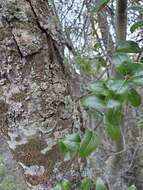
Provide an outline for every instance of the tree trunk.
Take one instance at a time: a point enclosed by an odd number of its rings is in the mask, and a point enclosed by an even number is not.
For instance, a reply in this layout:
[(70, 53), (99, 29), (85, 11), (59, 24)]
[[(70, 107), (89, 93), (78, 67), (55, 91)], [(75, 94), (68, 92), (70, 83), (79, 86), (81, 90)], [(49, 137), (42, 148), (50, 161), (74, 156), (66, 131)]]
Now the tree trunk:
[[(57, 146), (57, 142), (63, 135), (71, 132), (75, 127), (79, 126), (79, 115), (75, 104), (70, 93), (70, 85), (66, 75), (63, 62), (64, 41), (62, 37), (62, 31), (56, 15), (53, 11), (51, 1), (37, 0), (0, 0), (1, 9), (0, 16), (0, 92), (1, 96), (0, 101), (0, 109), (1, 131), (8, 136), (8, 143), (13, 153), (14, 157), (22, 168), (24, 176), (31, 190), (34, 185), (41, 190), (43, 185), (50, 189), (57, 179), (61, 179), (67, 169), (67, 163), (63, 162), (63, 157), (60, 153)], [(72, 170), (68, 170), (68, 176), (73, 180), (78, 180), (79, 175), (72, 175)], [(75, 163), (74, 166), (70, 166), (73, 170), (77, 169)]]
[(117, 43), (121, 41), (122, 41), (126, 40), (127, 28), (127, 0), (117, 0), (116, 9), (116, 37)]
[[(125, 148), (125, 144), (124, 140), (125, 136), (123, 131), (125, 126), (124, 119), (122, 119), (121, 128), (121, 132), (122, 134), (120, 138), (115, 144), (115, 149), (116, 153), (112, 156), (109, 159), (107, 167), (107, 171), (105, 173), (106, 179), (108, 183), (109, 187), (110, 190), (126, 190), (128, 185), (127, 183), (122, 176), (123, 172), (124, 174), (124, 169), (128, 163), (126, 159), (127, 155)], [(127, 0), (117, 0), (116, 3), (116, 27), (115, 25), (116, 31), (116, 40), (117, 44), (122, 41), (125, 41), (126, 39), (127, 25)], [(116, 72), (115, 70), (113, 74), (115, 78), (120, 78)]]

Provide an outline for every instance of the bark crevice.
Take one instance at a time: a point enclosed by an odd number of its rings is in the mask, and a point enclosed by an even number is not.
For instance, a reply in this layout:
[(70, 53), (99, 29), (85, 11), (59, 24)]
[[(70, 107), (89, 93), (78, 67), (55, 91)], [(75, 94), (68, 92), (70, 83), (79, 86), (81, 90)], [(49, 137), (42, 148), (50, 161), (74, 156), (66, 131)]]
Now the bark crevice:
[(44, 27), (42, 27), (39, 21), (38, 15), (37, 15), (35, 10), (33, 6), (31, 1), (30, 0), (26, 0), (29, 4), (30, 6), (36, 21), (38, 27), (41, 31), (41, 32), (45, 34), (47, 40), (48, 41), (46, 42), (51, 44), (51, 49), (49, 49), (50, 52), (51, 62), (53, 62), (54, 58), (53, 59), (54, 55), (53, 53), (55, 50), (58, 55), (58, 57), (60, 60), (61, 65), (64, 73), (66, 74), (65, 72), (65, 68), (63, 64), (63, 49), (61, 49), (59, 45), (57, 43), (48, 32)]

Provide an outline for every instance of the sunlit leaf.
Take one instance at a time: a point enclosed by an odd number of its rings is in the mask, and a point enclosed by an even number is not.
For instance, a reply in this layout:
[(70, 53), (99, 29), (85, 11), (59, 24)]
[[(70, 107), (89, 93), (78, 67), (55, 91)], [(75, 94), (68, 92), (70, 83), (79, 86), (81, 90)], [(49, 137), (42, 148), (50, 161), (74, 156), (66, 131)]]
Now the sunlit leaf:
[(100, 140), (97, 134), (94, 132), (87, 130), (84, 135), (80, 145), (79, 153), (80, 157), (85, 157), (89, 156), (92, 152), (96, 150), (97, 147), (100, 142)]
[(91, 190), (91, 189), (93, 185), (91, 180), (87, 177), (82, 180), (80, 190)]
[(87, 95), (89, 96), (82, 97), (81, 100), (82, 105), (87, 108), (92, 109), (99, 110), (103, 110), (104, 108), (104, 102), (99, 98), (94, 95)]
[(118, 101), (113, 99), (110, 99), (107, 103), (106, 107), (109, 108), (113, 108), (120, 107), (121, 106), (121, 102)]
[(116, 52), (131, 53), (137, 53), (141, 52), (141, 50), (136, 42), (132, 41), (122, 41), (124, 42), (120, 42), (116, 49)]
[(104, 181), (100, 178), (98, 178), (96, 182), (96, 190), (107, 190), (106, 185), (105, 187)]

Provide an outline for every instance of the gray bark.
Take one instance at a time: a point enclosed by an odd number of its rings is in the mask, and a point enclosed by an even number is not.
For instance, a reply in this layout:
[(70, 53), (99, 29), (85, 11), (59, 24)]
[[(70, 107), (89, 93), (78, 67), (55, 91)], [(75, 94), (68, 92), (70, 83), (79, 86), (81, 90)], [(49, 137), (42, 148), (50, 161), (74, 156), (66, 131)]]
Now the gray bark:
[(117, 43), (121, 41), (126, 40), (127, 28), (127, 0), (117, 0), (116, 9), (116, 37)]
[[(51, 189), (52, 185), (62, 176), (66, 168), (65, 169), (66, 162), (62, 162), (63, 158), (57, 147), (57, 141), (65, 135), (80, 126), (79, 113), (70, 93), (70, 85), (68, 79), (66, 79), (66, 72), (64, 68), (63, 62), (64, 38), (62, 38), (61, 29), (56, 16), (49, 1), (39, 0), (0, 0), (0, 71), (0, 118), (1, 122), (0, 126), (1, 130), (8, 138), (8, 143), (13, 153), (14, 157), (21, 167), (27, 183), (30, 189), (36, 187), (42, 190), (42, 184), (47, 189)], [(76, 164), (69, 167), (73, 169), (68, 171), (68, 177), (72, 180), (79, 180), (76, 172), (73, 176), (72, 171), (76, 169)]]

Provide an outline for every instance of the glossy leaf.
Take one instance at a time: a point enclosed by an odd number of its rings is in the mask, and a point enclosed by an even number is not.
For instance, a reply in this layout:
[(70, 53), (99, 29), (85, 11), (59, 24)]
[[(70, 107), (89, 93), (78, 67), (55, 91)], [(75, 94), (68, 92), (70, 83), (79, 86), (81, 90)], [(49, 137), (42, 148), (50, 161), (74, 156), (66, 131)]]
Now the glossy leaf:
[(87, 177), (82, 180), (80, 189), (83, 190), (91, 190), (91, 189), (93, 185), (92, 186), (92, 181)]
[(120, 66), (122, 63), (127, 62), (131, 62), (131, 61), (128, 55), (124, 53), (120, 52), (116, 52), (118, 53), (114, 53), (113, 58), (113, 63), (115, 66), (116, 67)]
[(90, 84), (88, 88), (88, 89), (96, 94), (101, 94), (107, 96), (105, 95), (109, 95), (107, 94), (109, 93), (104, 81), (98, 80), (100, 81), (96, 81)]
[(89, 156), (92, 152), (96, 150), (97, 147), (100, 142), (100, 140), (97, 134), (94, 132), (87, 130), (84, 135), (80, 145), (79, 153), (80, 157), (85, 157)]
[(132, 33), (137, 30), (143, 28), (143, 21), (139, 21), (135, 23), (131, 26), (130, 30)]
[(71, 190), (71, 184), (69, 180), (65, 179), (62, 181), (62, 190)]
[(140, 106), (141, 102), (141, 97), (135, 89), (131, 89), (128, 94), (128, 101), (130, 102), (132, 106), (136, 107)]
[(103, 110), (104, 108), (104, 101), (101, 100), (101, 99), (94, 95), (87, 95), (89, 96), (82, 97), (81, 100), (82, 105), (87, 108), (92, 109), (99, 110)]
[(141, 71), (137, 71), (133, 76), (131, 80), (133, 82), (138, 85), (143, 85), (143, 70), (139, 70)]
[(120, 107), (121, 106), (121, 102), (117, 100), (111, 99), (107, 102), (107, 103), (106, 107), (109, 108), (113, 108)]
[(63, 149), (63, 152), (65, 152), (69, 151), (74, 152), (78, 151), (80, 144), (80, 140), (81, 142), (80, 137), (78, 134), (70, 134), (72, 135), (67, 135), (60, 143), (60, 147), (62, 151)]
[(132, 41), (123, 41), (122, 43), (121, 41), (117, 47), (116, 52), (131, 53), (137, 53), (141, 52), (141, 50), (136, 42)]
[(98, 178), (96, 182), (96, 190), (107, 190), (106, 185), (105, 187), (104, 181), (100, 178)]
[(110, 91), (112, 91), (116, 94), (120, 94), (121, 95), (126, 94), (129, 88), (129, 85), (127, 81), (123, 80), (108, 80), (106, 84), (106, 85)]
[(136, 190), (138, 189), (134, 186), (136, 185), (133, 185), (129, 187), (128, 190)]

